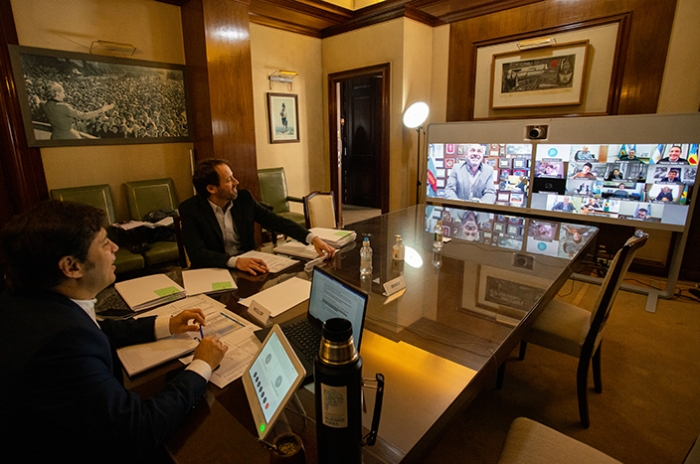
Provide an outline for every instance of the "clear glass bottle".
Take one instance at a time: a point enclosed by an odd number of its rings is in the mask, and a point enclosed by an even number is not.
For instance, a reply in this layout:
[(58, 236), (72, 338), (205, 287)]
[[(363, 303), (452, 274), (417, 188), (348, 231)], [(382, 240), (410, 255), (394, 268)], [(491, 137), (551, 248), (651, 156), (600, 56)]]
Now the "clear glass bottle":
[(434, 231), (434, 236), (433, 249), (437, 251), (442, 250), (443, 244), (443, 224), (440, 218), (436, 223)]
[(360, 276), (371, 276), (373, 271), (372, 264), (372, 249), (370, 246), (369, 238), (365, 236), (362, 246), (360, 250)]
[(392, 254), (392, 259), (395, 260), (400, 261), (404, 260), (405, 254), (405, 247), (402, 242), (402, 238), (400, 234), (396, 234), (396, 242), (393, 247)]

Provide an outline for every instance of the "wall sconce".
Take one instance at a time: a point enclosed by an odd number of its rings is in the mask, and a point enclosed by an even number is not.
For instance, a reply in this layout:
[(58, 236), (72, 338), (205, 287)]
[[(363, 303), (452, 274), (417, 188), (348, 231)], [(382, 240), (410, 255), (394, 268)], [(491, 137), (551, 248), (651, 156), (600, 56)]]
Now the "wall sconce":
[(112, 56), (132, 58), (135, 51), (136, 47), (130, 44), (113, 42), (100, 40), (92, 41), (90, 48), (90, 54), (98, 54)]
[(268, 76), (270, 83), (270, 90), (272, 90), (272, 82), (280, 82), (287, 83), (290, 91), (292, 90), (293, 79), (298, 75), (298, 72), (294, 71), (278, 70)]

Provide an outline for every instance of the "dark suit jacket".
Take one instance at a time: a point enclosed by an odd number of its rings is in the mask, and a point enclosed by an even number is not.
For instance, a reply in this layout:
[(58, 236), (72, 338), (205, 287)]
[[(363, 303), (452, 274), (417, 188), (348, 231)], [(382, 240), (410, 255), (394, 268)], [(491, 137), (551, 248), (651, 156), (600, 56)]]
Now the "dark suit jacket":
[[(230, 256), (225, 250), (223, 234), (209, 201), (198, 194), (179, 204), (179, 211), (182, 221), (182, 235), (184, 244), (193, 268), (214, 267), (226, 268)], [(290, 220), (279, 216), (257, 202), (247, 190), (239, 190), (237, 199), (233, 202), (232, 215), (241, 244), (239, 251), (243, 252), (256, 249), (257, 245), (255, 241), (254, 224), (258, 223), (266, 229), (284, 234), (304, 243), (309, 231)]]
[(69, 462), (73, 463), (140, 462), (153, 455), (182, 422), (206, 389), (206, 381), (196, 373), (188, 371), (181, 372), (159, 393), (146, 400), (126, 390), (114, 372), (122, 368), (114, 353), (115, 346), (153, 341), (154, 318), (129, 321), (112, 321), (101, 330), (79, 306), (62, 295), (52, 292), (35, 292), (31, 295), (5, 293), (0, 298), (0, 314), (5, 330), (0, 340), (0, 455), (5, 462)]

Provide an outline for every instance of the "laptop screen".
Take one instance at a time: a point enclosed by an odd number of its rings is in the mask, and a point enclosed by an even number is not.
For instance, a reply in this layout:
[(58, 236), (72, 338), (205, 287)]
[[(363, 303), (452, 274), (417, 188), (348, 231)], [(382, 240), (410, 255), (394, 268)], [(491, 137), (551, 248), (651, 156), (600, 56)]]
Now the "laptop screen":
[(361, 291), (341, 281), (315, 266), (313, 276), (309, 304), (309, 315), (323, 322), (332, 318), (344, 318), (351, 322), (353, 329), (353, 338), (355, 346), (359, 351), (365, 314), (368, 299), (368, 295)]

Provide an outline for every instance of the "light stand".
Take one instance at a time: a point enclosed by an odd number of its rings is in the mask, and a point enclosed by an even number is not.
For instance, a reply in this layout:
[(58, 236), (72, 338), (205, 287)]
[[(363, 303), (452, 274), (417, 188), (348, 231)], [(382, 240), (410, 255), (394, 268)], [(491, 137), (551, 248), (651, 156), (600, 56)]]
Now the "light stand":
[(420, 189), (422, 184), (421, 179), (421, 132), (423, 128), (423, 124), (427, 118), (429, 113), (429, 106), (424, 102), (416, 102), (410, 106), (404, 113), (403, 122), (407, 128), (416, 128), (418, 134), (417, 143), (417, 175), (416, 198), (416, 204), (418, 204), (420, 199)]

